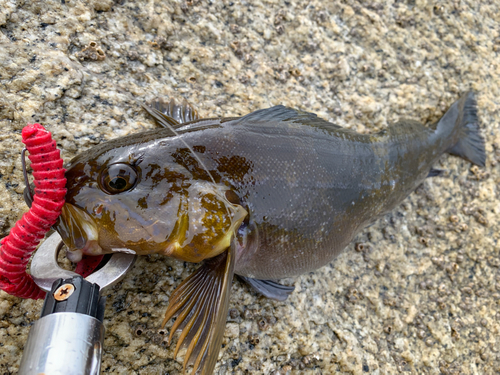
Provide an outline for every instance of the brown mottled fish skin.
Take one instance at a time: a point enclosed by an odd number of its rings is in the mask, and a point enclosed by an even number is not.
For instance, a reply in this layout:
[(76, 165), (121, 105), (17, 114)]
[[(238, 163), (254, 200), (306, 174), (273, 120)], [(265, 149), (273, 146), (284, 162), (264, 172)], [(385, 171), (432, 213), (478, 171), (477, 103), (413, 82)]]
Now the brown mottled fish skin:
[[(322, 120), (313, 114), (279, 106), (254, 112), (241, 118), (195, 120), (185, 124), (172, 123), (179, 135), (173, 135), (170, 129), (154, 130), (117, 139), (95, 147), (75, 158), (68, 167), (67, 202), (83, 212), (80, 220), (94, 220), (99, 232), (96, 238), (103, 253), (128, 248), (140, 254), (159, 252), (182, 259), (205, 259), (194, 241), (181, 249), (180, 243), (188, 243), (187, 238), (196, 238), (190, 230), (204, 230), (204, 240), (212, 257), (221, 261), (207, 262), (175, 291), (167, 314), (168, 319), (176, 313), (185, 318), (190, 310), (210, 301), (197, 303), (197, 284), (214, 270), (215, 286), (228, 291), (227, 280), (221, 281), (221, 268), (249, 278), (276, 279), (297, 275), (316, 269), (328, 263), (346, 247), (358, 231), (399, 204), (428, 176), (434, 163), (444, 152), (455, 154), (481, 166), (485, 164), (484, 142), (479, 134), (474, 93), (468, 92), (454, 104), (436, 125), (425, 127), (414, 121), (401, 121), (376, 134), (359, 134)], [(197, 356), (195, 368), (200, 364), (203, 373), (210, 373), (215, 365), (217, 346), (208, 346), (204, 324), (215, 327), (215, 313), (208, 308), (202, 321), (180, 322), (181, 336), (194, 344), (186, 356), (186, 364), (192, 352)], [(98, 180), (103, 169), (115, 163), (132, 164), (138, 171), (138, 181), (130, 190), (114, 195), (103, 193)], [(226, 236), (210, 242), (206, 239), (220, 230), (237, 233), (230, 247)], [(190, 217), (200, 215), (196, 222), (191, 221), (186, 232), (179, 230), (183, 211)], [(227, 292), (217, 311), (227, 312)], [(215, 215), (212, 228), (207, 232), (208, 219)], [(227, 262), (221, 246), (228, 248)], [(210, 197), (208, 203), (202, 200), (203, 195)], [(222, 335), (217, 331), (219, 346)], [(192, 304), (183, 301), (189, 297)], [(162, 250), (168, 245), (168, 252)]]

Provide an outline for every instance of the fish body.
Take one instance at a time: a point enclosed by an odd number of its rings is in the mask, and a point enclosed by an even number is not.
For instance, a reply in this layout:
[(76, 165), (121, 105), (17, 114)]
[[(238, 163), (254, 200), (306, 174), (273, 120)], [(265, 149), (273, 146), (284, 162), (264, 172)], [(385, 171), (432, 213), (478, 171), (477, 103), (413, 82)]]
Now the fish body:
[(185, 260), (204, 264), (172, 294), (164, 323), (175, 314), (178, 318), (171, 331), (182, 330), (178, 346), (184, 341), (189, 344), (185, 365), (192, 364), (203, 373), (210, 373), (215, 365), (226, 317), (231, 280), (234, 273), (240, 275), (264, 295), (284, 299), (289, 291), (280, 289), (280, 285), (266, 280), (293, 276), (316, 269), (331, 261), (362, 228), (399, 204), (430, 174), (433, 163), (446, 151), (484, 166), (484, 143), (478, 132), (474, 94), (470, 91), (454, 104), (438, 123), (426, 128), (415, 121), (401, 121), (376, 134), (360, 134), (325, 121), (310, 113), (279, 106), (254, 112), (240, 118), (199, 119), (188, 105), (182, 106), (157, 104), (148, 110), (160, 124), (166, 121), (171, 128), (154, 130), (117, 139), (95, 147), (72, 160), (67, 171), (67, 206), (58, 229), (72, 251), (95, 254), (130, 250), (138, 254), (159, 253)]

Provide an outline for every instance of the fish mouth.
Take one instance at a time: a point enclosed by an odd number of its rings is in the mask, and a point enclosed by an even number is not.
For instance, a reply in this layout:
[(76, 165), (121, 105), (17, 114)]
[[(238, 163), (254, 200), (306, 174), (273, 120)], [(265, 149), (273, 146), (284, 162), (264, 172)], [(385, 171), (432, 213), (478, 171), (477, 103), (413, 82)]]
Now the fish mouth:
[(94, 256), (103, 254), (103, 251), (98, 241), (98, 227), (92, 217), (83, 210), (69, 203), (65, 203), (58, 221), (54, 227), (61, 236), (64, 243), (67, 247), (67, 256), (69, 260), (75, 263), (82, 259), (83, 254)]

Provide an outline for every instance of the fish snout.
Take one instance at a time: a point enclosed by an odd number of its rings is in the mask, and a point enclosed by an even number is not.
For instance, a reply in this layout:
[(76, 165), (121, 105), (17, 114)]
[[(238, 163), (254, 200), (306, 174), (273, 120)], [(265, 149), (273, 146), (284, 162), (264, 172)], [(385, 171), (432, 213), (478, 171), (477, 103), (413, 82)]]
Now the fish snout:
[(92, 217), (83, 210), (69, 203), (65, 203), (62, 209), (61, 215), (58, 221), (54, 227), (61, 236), (62, 240), (68, 249), (67, 256), (70, 261), (77, 262), (82, 259), (83, 254), (94, 256), (103, 254), (103, 250), (99, 244), (98, 227)]

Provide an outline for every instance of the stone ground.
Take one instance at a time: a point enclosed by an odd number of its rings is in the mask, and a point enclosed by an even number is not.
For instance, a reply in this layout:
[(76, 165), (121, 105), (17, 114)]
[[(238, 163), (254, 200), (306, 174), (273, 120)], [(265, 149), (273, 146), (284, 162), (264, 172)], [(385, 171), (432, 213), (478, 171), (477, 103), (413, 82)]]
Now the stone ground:
[[(478, 107), (488, 155), (487, 166), (480, 170), (457, 158), (444, 155), (436, 167), (448, 170), (444, 177), (429, 179), (396, 210), (362, 232), (355, 241), (364, 245), (356, 251), (354, 243), (330, 265), (288, 282), (296, 284), (296, 290), (287, 302), (266, 301), (235, 280), (230, 315), (216, 372), (220, 374), (332, 374), (399, 374), (492, 374), (500, 372), (500, 242), (500, 189), (500, 135), (498, 131), (500, 116), (500, 5), (497, 1), (452, 0), (445, 2), (425, 0), (391, 1), (278, 1), (70, 0), (44, 1), (0, 0), (0, 238), (24, 212), (20, 132), (26, 122), (42, 122), (53, 132), (66, 160), (99, 142), (155, 127), (131, 96), (142, 102), (159, 96), (184, 97), (194, 104), (202, 116), (238, 116), (279, 103), (313, 112), (326, 119), (361, 132), (373, 132), (404, 116), (427, 123), (437, 120), (460, 94), (471, 88), (478, 92)], [(193, 270), (193, 266), (157, 256), (142, 257), (124, 281), (109, 293), (105, 323), (107, 331), (102, 369), (104, 374), (179, 374), (183, 357), (173, 360), (173, 346), (167, 347), (158, 329), (173, 289)], [(30, 326), (38, 317), (42, 301), (21, 300), (0, 292), (0, 374), (16, 373)]]

